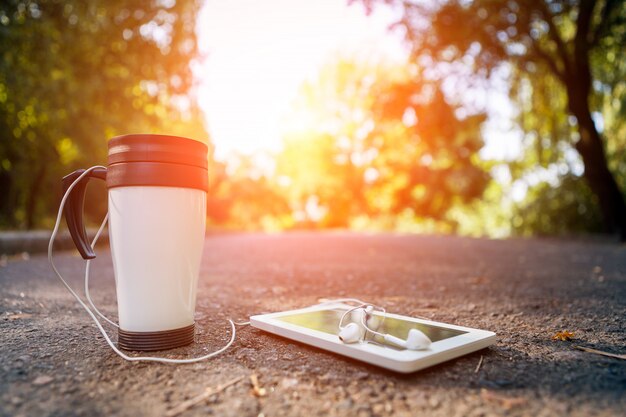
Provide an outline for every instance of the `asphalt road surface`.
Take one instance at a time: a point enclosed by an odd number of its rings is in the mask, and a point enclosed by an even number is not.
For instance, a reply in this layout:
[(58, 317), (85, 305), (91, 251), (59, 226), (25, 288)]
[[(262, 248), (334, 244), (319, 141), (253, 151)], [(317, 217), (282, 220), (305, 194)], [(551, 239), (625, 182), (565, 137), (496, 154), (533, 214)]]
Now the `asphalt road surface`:
[[(240, 328), (233, 348), (215, 359), (191, 365), (168, 365), (125, 362), (110, 350), (91, 321), (53, 275), (44, 255), (3, 258), (0, 262), (0, 415), (13, 416), (122, 416), (161, 415), (208, 390), (219, 390), (180, 415), (251, 416), (443, 416), (528, 415), (610, 416), (623, 415), (626, 409), (626, 361), (575, 350), (576, 344), (614, 353), (626, 353), (626, 246), (599, 240), (484, 240), (449, 237), (298, 233), (281, 235), (226, 235), (209, 237), (205, 245), (198, 295), (196, 344), (165, 353), (176, 358), (213, 351), (229, 340), (227, 317), (242, 321), (251, 315), (307, 306), (324, 297), (357, 297), (387, 307), (388, 311), (490, 330), (498, 333), (498, 341), (492, 347), (414, 374), (400, 375), (273, 336), (248, 326)], [(92, 291), (94, 301), (108, 314), (115, 317), (116, 301), (110, 252), (103, 245), (93, 266)], [(82, 288), (83, 261), (73, 252), (61, 252), (57, 258), (60, 269), (78, 291)], [(575, 333), (572, 341), (552, 340), (553, 334), (564, 331)], [(243, 378), (226, 389), (219, 386), (237, 377)], [(253, 374), (259, 382), (254, 389), (250, 379)]]

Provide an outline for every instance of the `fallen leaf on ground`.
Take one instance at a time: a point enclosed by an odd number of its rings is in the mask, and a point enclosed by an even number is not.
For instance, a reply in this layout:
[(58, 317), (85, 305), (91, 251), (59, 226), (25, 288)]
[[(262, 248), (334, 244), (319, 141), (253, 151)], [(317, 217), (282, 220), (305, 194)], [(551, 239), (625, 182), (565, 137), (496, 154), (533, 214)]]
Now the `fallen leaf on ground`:
[(43, 375), (38, 377), (33, 381), (33, 385), (38, 386), (42, 386), (47, 384), (53, 381), (54, 379), (53, 377), (45, 375)]
[(510, 410), (517, 407), (523, 406), (527, 402), (526, 398), (522, 397), (513, 397), (505, 396), (483, 388), (480, 393), (481, 398), (485, 401), (498, 404), (499, 405), (506, 410)]
[(254, 395), (258, 397), (264, 397), (267, 393), (266, 389), (261, 387), (258, 380), (258, 376), (256, 374), (252, 374), (250, 377), (250, 382), (252, 386), (253, 392)]
[(554, 335), (552, 336), (552, 340), (567, 341), (571, 340), (575, 337), (575, 333), (568, 331), (561, 331), (563, 332), (558, 332)]

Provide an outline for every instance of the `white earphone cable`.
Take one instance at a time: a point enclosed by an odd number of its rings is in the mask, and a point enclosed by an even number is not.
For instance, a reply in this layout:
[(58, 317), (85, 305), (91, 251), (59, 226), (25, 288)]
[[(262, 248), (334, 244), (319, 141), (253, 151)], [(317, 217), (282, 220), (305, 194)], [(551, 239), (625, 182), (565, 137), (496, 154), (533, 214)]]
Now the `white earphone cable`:
[[(115, 327), (119, 329), (119, 325), (102, 314), (92, 301), (89, 290), (89, 283), (90, 271), (91, 259), (86, 260), (85, 273), (85, 282), (84, 284), (86, 297), (90, 305), (99, 316), (106, 321)], [(97, 242), (108, 220), (108, 212), (107, 212), (91, 244), (92, 248), (95, 248)]]
[(370, 328), (367, 324), (365, 315), (364, 314), (361, 318), (361, 323), (365, 329), (373, 334), (384, 338), (385, 336), (385, 334), (381, 333)]
[[(181, 364), (198, 362), (219, 355), (231, 346), (235, 340), (236, 334), (235, 324), (232, 320), (228, 319), (231, 326), (231, 337), (228, 343), (223, 347), (206, 355), (194, 358), (184, 359), (175, 359), (155, 357), (137, 357), (129, 356), (118, 349), (108, 335), (100, 322), (96, 316), (91, 310), (74, 291), (61, 275), (53, 261), (53, 246), (62, 219), (64, 206), (73, 188), (86, 176), (92, 171), (97, 168), (106, 168), (102, 166), (93, 166), (84, 172), (72, 183), (63, 196), (57, 215), (55, 225), (48, 246), (48, 259), (51, 266), (56, 275), (66, 288), (90, 316), (113, 351), (125, 360), (132, 361), (147, 361), (165, 363)], [(89, 295), (88, 288), (89, 268), (90, 264), (87, 260), (85, 276), (85, 287), (88, 300), (91, 305), (100, 316), (117, 327), (119, 326), (104, 316), (94, 305)], [(103, 221), (91, 245), (94, 246), (103, 230), (108, 218), (108, 215)]]
[(345, 311), (342, 315), (340, 319), (338, 327), (341, 329), (343, 328), (343, 323), (345, 319), (346, 316), (354, 311), (359, 310), (357, 309), (362, 309), (366, 308), (369, 304), (364, 303), (357, 306), (355, 306)]
[[(357, 310), (361, 309), (365, 312), (367, 307), (371, 307), (378, 310), (382, 313), (382, 322), (378, 325), (380, 326), (384, 323), (386, 310), (382, 307), (367, 303), (361, 301), (361, 300), (349, 298), (332, 300), (318, 304), (321, 305), (339, 302), (345, 302), (360, 303), (360, 304), (349, 309), (344, 312), (341, 317), (338, 326), (340, 330), (344, 328), (343, 323), (347, 315)], [(367, 323), (367, 314), (363, 314), (361, 317), (361, 324), (365, 330), (373, 334), (378, 336), (385, 337), (384, 334), (374, 330), (369, 327)], [(361, 337), (361, 341), (363, 341), (364, 335)]]

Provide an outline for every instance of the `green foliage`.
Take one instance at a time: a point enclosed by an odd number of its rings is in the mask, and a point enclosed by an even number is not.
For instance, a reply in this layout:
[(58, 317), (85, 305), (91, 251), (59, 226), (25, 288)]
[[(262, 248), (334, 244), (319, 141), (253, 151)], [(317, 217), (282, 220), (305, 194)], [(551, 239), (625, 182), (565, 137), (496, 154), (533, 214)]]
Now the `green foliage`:
[(212, 163), (209, 214), (212, 224), (220, 227), (245, 229), (261, 227), (266, 230), (339, 228), (420, 230), (453, 232), (459, 227), (458, 221), (450, 215), (451, 210), (476, 204), (488, 183), (489, 175), (476, 155), (483, 145), (480, 129), (484, 118), (482, 114), (461, 118), (455, 115), (457, 108), (446, 101), (437, 83), (426, 82), (412, 66), (375, 64), (345, 59), (330, 63), (322, 69), (317, 78), (303, 85), (286, 119), (283, 148), (274, 155), (260, 154), (249, 157), (239, 155), (225, 163)]
[[(606, 149), (609, 166), (614, 173), (621, 189), (626, 193), (626, 54), (624, 50), (626, 42), (626, 23), (622, 23), (622, 37), (612, 36), (605, 36), (598, 43), (591, 56), (592, 69), (594, 76), (594, 87), (591, 99), (592, 107), (602, 119), (603, 134), (606, 139)], [(626, 22), (626, 3), (622, 3), (621, 19)]]
[[(594, 2), (538, 0), (534, 1), (448, 0), (429, 2), (378, 0), (398, 6), (415, 65), (377, 66), (346, 60), (327, 66), (316, 79), (304, 85), (288, 118), (283, 150), (274, 156), (263, 156), (273, 168), (262, 170), (254, 157), (239, 156), (228, 165), (211, 160), (209, 214), (213, 224), (264, 229), (349, 227), (460, 232), (466, 234), (550, 234), (601, 230), (597, 194), (581, 181), (582, 162), (576, 152), (585, 132), (571, 102), (581, 90), (603, 140), (608, 165), (621, 189), (626, 190), (626, 24), (626, 3), (612, 0)], [(196, 0), (108, 1), (8, 0), (0, 8), (0, 228), (47, 226), (60, 197), (60, 178), (75, 169), (106, 161), (106, 140), (119, 133), (158, 132), (201, 138), (206, 136), (195, 102), (190, 64), (196, 55), (195, 20), (199, 5)], [(470, 106), (472, 95), (461, 91), (458, 97), (444, 96), (441, 85), (452, 77), (478, 84), (508, 70), (509, 94), (519, 111), (517, 120), (524, 133), (525, 148), (518, 160), (507, 162), (512, 184), (548, 171), (559, 178), (533, 186), (522, 203), (514, 205), (503, 185), (490, 180), (489, 163), (478, 159), (485, 109)], [(90, 188), (88, 215), (95, 219), (107, 207), (102, 184)], [(578, 36), (582, 12), (592, 10), (586, 39)], [(377, 0), (361, 0), (370, 7)]]
[(518, 206), (513, 221), (513, 232), (519, 235), (560, 235), (578, 233), (602, 233), (602, 219), (596, 197), (582, 179), (573, 175), (568, 175), (560, 179), (558, 187), (554, 187), (547, 183), (543, 182), (530, 189), (526, 201)]
[(286, 183), (284, 188), (289, 202), (302, 221), (312, 222), (319, 227), (348, 227), (357, 216), (401, 218), (406, 215), (415, 218), (427, 218), (453, 226), (447, 214), (452, 207), (465, 204), (481, 196), (490, 176), (478, 164), (477, 153), (483, 144), (480, 132), (483, 114), (460, 118), (455, 115), (456, 107), (446, 101), (437, 83), (428, 82), (412, 67), (374, 67), (360, 62), (341, 61), (324, 69), (317, 80), (304, 86), (291, 118), (293, 129), (286, 137), (284, 151), (277, 156), (276, 175)]
[[(615, 0), (582, 1), (524, 0), (497, 1), (487, 0), (444, 0), (429, 2), (417, 2), (398, 0), (361, 0), (370, 9), (377, 3), (390, 3), (402, 15), (396, 26), (403, 27), (415, 61), (429, 68), (437, 79), (463, 76), (473, 83), (489, 80), (504, 69), (508, 74), (511, 100), (518, 106), (518, 122), (525, 134), (524, 155), (510, 164), (514, 180), (535, 174), (538, 169), (566, 165), (570, 174), (581, 175), (580, 162), (585, 164), (584, 175), (602, 207), (607, 227), (621, 229), (622, 236), (626, 239), (626, 215), (622, 195), (626, 187), (625, 119), (626, 105), (626, 61), (624, 51), (626, 40), (626, 2)], [(567, 194), (547, 190), (547, 183), (534, 194), (540, 201), (546, 196), (566, 199)], [(579, 220), (582, 226), (587, 219), (589, 230), (596, 230), (596, 224), (581, 214)], [(564, 199), (563, 204), (552, 204), (567, 211), (570, 206)], [(548, 210), (558, 224), (559, 211)], [(541, 222), (534, 222), (540, 232), (544, 230)], [(565, 179), (559, 187), (570, 185), (570, 179)], [(458, 100), (464, 101), (468, 98), (459, 94)], [(579, 158), (572, 158), (574, 152), (579, 152)], [(619, 186), (615, 188), (614, 177)]]
[(210, 226), (224, 227), (239, 230), (252, 230), (256, 229), (273, 230), (281, 230), (289, 227), (293, 224), (290, 211), (284, 196), (270, 177), (260, 171), (253, 157), (239, 155), (235, 158), (231, 158), (228, 169), (224, 163), (213, 162), (209, 171), (210, 188), (207, 208)]
[[(9, 0), (0, 5), (0, 170), (0, 227), (35, 227), (49, 218), (58, 202), (61, 176), (76, 168), (106, 162), (106, 140), (117, 134), (133, 132), (176, 132), (175, 121), (194, 112), (172, 104), (187, 94), (192, 84), (189, 62), (197, 54), (194, 30), (197, 5), (194, 1), (60, 1), (47, 0), (31, 1)], [(102, 207), (107, 200), (100, 197)]]
[(489, 236), (495, 238), (502, 238), (509, 237), (512, 232), (512, 226), (511, 221), (514, 212), (514, 208), (511, 199), (507, 197), (505, 187), (499, 182), (492, 180), (487, 186), (481, 198), (477, 199), (466, 205), (453, 207), (449, 213), (450, 220), (454, 222), (456, 232), (461, 235), (478, 237)]

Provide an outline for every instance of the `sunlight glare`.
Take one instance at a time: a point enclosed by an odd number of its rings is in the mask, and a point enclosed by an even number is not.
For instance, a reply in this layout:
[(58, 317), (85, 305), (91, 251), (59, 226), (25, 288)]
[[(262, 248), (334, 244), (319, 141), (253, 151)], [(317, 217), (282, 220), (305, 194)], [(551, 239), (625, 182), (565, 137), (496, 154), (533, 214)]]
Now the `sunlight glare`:
[(282, 139), (281, 118), (285, 115), (304, 81), (315, 77), (324, 64), (340, 56), (349, 56), (383, 60), (405, 60), (407, 53), (399, 34), (389, 32), (388, 27), (395, 19), (390, 8), (380, 8), (372, 16), (366, 16), (362, 6), (357, 4), (349, 6), (346, 0), (278, 0), (266, 1), (242, 0), (210, 0), (205, 3), (198, 20), (199, 50), (206, 56), (200, 72), (199, 103), (206, 116), (208, 128), (218, 158), (223, 158), (233, 151), (249, 154), (259, 151), (275, 151), (280, 149)]

